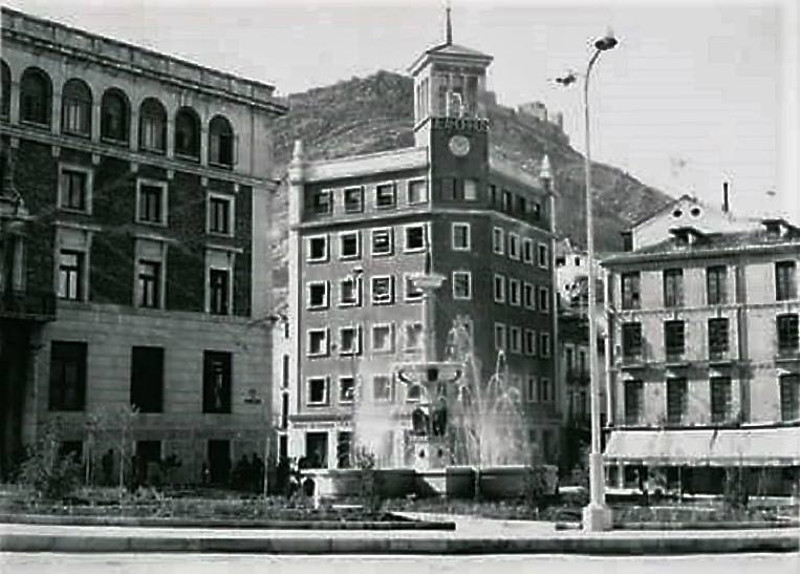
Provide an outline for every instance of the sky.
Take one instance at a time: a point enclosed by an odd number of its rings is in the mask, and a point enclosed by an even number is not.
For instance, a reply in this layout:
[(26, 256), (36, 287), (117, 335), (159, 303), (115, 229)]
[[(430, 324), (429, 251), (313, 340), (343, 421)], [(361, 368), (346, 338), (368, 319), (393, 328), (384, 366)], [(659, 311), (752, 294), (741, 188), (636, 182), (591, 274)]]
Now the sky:
[[(675, 196), (688, 192), (713, 205), (721, 205), (722, 181), (730, 181), (732, 210), (745, 215), (781, 214), (800, 223), (798, 84), (798, 11), (794, 0), (665, 1), (646, 0), (618, 2), (586, 0), (451, 0), (454, 42), (494, 55), (488, 85), (503, 106), (542, 100), (551, 112), (564, 112), (565, 129), (575, 149), (585, 151), (583, 106), (580, 88), (563, 89), (552, 80), (568, 70), (585, 71), (593, 41), (611, 28), (621, 44), (603, 55), (591, 74), (590, 91), (591, 158), (622, 168), (645, 183)], [(193, 0), (8, 0), (4, 4), (33, 14), (275, 85), (283, 96), (384, 69), (402, 73), (420, 52), (444, 39), (444, 0)]]

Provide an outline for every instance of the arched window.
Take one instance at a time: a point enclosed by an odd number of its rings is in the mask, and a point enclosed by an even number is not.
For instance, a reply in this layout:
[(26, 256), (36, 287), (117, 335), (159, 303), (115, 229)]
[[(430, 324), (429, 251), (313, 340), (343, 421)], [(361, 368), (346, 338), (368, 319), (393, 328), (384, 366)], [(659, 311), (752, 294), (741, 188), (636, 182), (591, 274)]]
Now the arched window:
[(29, 68), (23, 73), (20, 84), (20, 117), (22, 121), (49, 126), (51, 121), (51, 101), (52, 87), (50, 79), (45, 72), (37, 68)]
[(2, 91), (2, 98), (0, 101), (0, 114), (3, 117), (8, 117), (10, 113), (11, 83), (11, 76), (9, 67), (5, 61), (0, 60), (0, 79)]
[(234, 133), (228, 120), (222, 116), (215, 116), (211, 121), (209, 125), (209, 164), (227, 167), (233, 166), (234, 162)]
[(166, 149), (166, 131), (167, 117), (165, 108), (156, 98), (148, 98), (143, 101), (140, 110), (140, 118), (139, 141), (140, 149), (147, 151), (151, 151), (163, 153)]
[(175, 154), (178, 155), (195, 159), (199, 159), (200, 155), (200, 121), (195, 111), (190, 108), (184, 107), (177, 111), (175, 122)]
[(120, 143), (127, 143), (129, 138), (129, 126), (130, 108), (128, 100), (125, 94), (121, 91), (112, 87), (104, 93), (102, 100), (101, 123), (101, 135), (103, 139), (111, 140)]
[(88, 86), (82, 80), (76, 79), (70, 79), (64, 86), (62, 94), (62, 131), (69, 134), (85, 136), (91, 136), (92, 95)]

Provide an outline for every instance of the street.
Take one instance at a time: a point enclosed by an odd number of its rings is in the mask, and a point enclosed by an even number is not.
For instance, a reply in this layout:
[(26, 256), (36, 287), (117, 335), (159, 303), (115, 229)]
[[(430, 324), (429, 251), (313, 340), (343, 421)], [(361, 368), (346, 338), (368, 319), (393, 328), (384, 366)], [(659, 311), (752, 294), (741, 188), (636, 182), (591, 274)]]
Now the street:
[(439, 557), (429, 556), (355, 556), (351, 555), (301, 556), (193, 554), (106, 554), (0, 553), (0, 573), (5, 574), (154, 574), (167, 573), (172, 574), (267, 573), (322, 572), (336, 574), (355, 573), (406, 574), (412, 569), (418, 574), (436, 573), (531, 572), (541, 568), (549, 574), (571, 573), (656, 574), (672, 572), (702, 572), (706, 574), (754, 573), (795, 574), (800, 567), (800, 554), (751, 554), (629, 557), (598, 557), (567, 555), (492, 555)]

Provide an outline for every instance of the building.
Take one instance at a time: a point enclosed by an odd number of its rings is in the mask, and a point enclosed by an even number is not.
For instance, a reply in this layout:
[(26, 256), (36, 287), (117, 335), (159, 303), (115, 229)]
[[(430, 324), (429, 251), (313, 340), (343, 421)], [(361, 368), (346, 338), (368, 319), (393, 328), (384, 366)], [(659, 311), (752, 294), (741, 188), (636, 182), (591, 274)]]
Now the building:
[(2, 120), (0, 124), (4, 161), (1, 240), (0, 369), (2, 373), (2, 456), (5, 472), (23, 445), (32, 445), (48, 422), (59, 419), (64, 448), (81, 454), (96, 478), (107, 481), (135, 453), (139, 479), (152, 464), (170, 457), (181, 464), (172, 478), (181, 482), (226, 480), (231, 461), (263, 449), (270, 369), (268, 316), (270, 312), (266, 224), (273, 190), (270, 126), (273, 119), (288, 112), (286, 102), (275, 96), (273, 87), (5, 8), (2, 12)]
[(610, 440), (604, 456), (614, 485), (635, 487), (640, 466), (656, 469), (669, 486), (695, 492), (719, 492), (724, 482), (724, 469), (746, 468), (750, 493), (777, 492), (787, 494), (800, 476), (800, 355), (798, 318), (800, 310), (796, 270), (800, 261), (800, 231), (783, 220), (764, 220), (760, 229), (708, 233), (687, 225), (672, 228), (663, 240), (603, 260), (611, 281), (610, 321), (612, 334)]
[[(410, 414), (416, 400), (395, 377), (395, 364), (425, 354), (426, 336), (432, 343), (427, 360), (445, 359), (455, 319), (464, 318), (471, 333), (481, 381), (494, 374), (498, 351), (505, 351), (511, 384), (517, 389), (530, 426), (530, 437), (549, 459), (557, 457), (559, 419), (555, 378), (555, 294), (553, 288), (553, 191), (544, 183), (490, 153), (490, 127), (482, 106), (487, 70), (493, 57), (453, 43), (449, 40), (424, 52), (409, 68), (414, 81), (414, 147), (327, 161), (309, 161), (298, 142), (289, 171), (289, 309), (292, 371), (298, 374), (288, 407), (290, 457), (305, 457), (309, 465), (334, 468), (350, 464), (355, 427), (364, 441), (374, 421), (356, 420), (358, 400), (367, 401), (382, 420), (401, 418), (411, 427)], [(427, 322), (423, 317), (423, 296), (412, 279), (427, 269), (446, 278), (429, 303)], [(409, 464), (402, 436), (392, 436), (383, 464)]]

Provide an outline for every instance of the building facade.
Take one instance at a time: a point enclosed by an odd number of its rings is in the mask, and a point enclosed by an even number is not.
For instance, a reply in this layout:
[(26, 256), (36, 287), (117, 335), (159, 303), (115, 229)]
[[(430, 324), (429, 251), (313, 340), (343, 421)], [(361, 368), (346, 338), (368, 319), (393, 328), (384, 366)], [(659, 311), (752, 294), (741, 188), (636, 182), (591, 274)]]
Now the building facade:
[[(292, 372), (297, 373), (287, 409), (289, 456), (305, 457), (309, 466), (333, 468), (350, 465), (355, 433), (367, 441), (371, 426), (387, 419), (402, 419), (406, 429), (417, 398), (397, 379), (394, 365), (417, 357), (439, 362), (447, 357), (456, 319), (470, 331), (478, 376), (485, 381), (494, 373), (499, 351), (505, 355), (510, 385), (517, 389), (532, 438), (551, 459), (557, 457), (559, 420), (555, 386), (555, 294), (553, 290), (553, 194), (547, 185), (490, 153), (490, 128), (481, 103), (491, 56), (447, 42), (426, 51), (410, 68), (415, 88), (415, 147), (327, 161), (308, 161), (299, 142), (289, 169), (289, 309)], [(427, 303), (412, 279), (425, 271), (441, 275), (445, 280)], [(382, 464), (408, 464), (403, 438), (396, 433), (390, 440)], [(371, 421), (358, 412), (358, 404), (370, 404)]]
[(638, 466), (664, 469), (666, 483), (693, 491), (720, 491), (725, 469), (746, 468), (750, 478), (747, 482), (752, 492), (789, 492), (798, 479), (800, 428), (800, 356), (798, 319), (800, 308), (797, 286), (797, 267), (800, 262), (800, 230), (781, 220), (765, 220), (759, 230), (708, 233), (689, 226), (673, 227), (662, 241), (605, 259), (611, 285), (610, 312), (613, 356), (611, 363), (611, 438), (605, 454), (614, 484), (635, 486)]
[(276, 181), (272, 180), (271, 121), (287, 112), (287, 104), (275, 95), (272, 87), (4, 8), (2, 12), (2, 122), (0, 126), (4, 156), (2, 230), (2, 305), (0, 309), (4, 471), (23, 445), (33, 445), (43, 426), (58, 418), (65, 449), (77, 451), (105, 481), (135, 454), (137, 472), (167, 457), (180, 464), (173, 478), (185, 483), (208, 479), (224, 483), (233, 459), (262, 450), (269, 407), (270, 360), (268, 327), (270, 280), (266, 226)]

